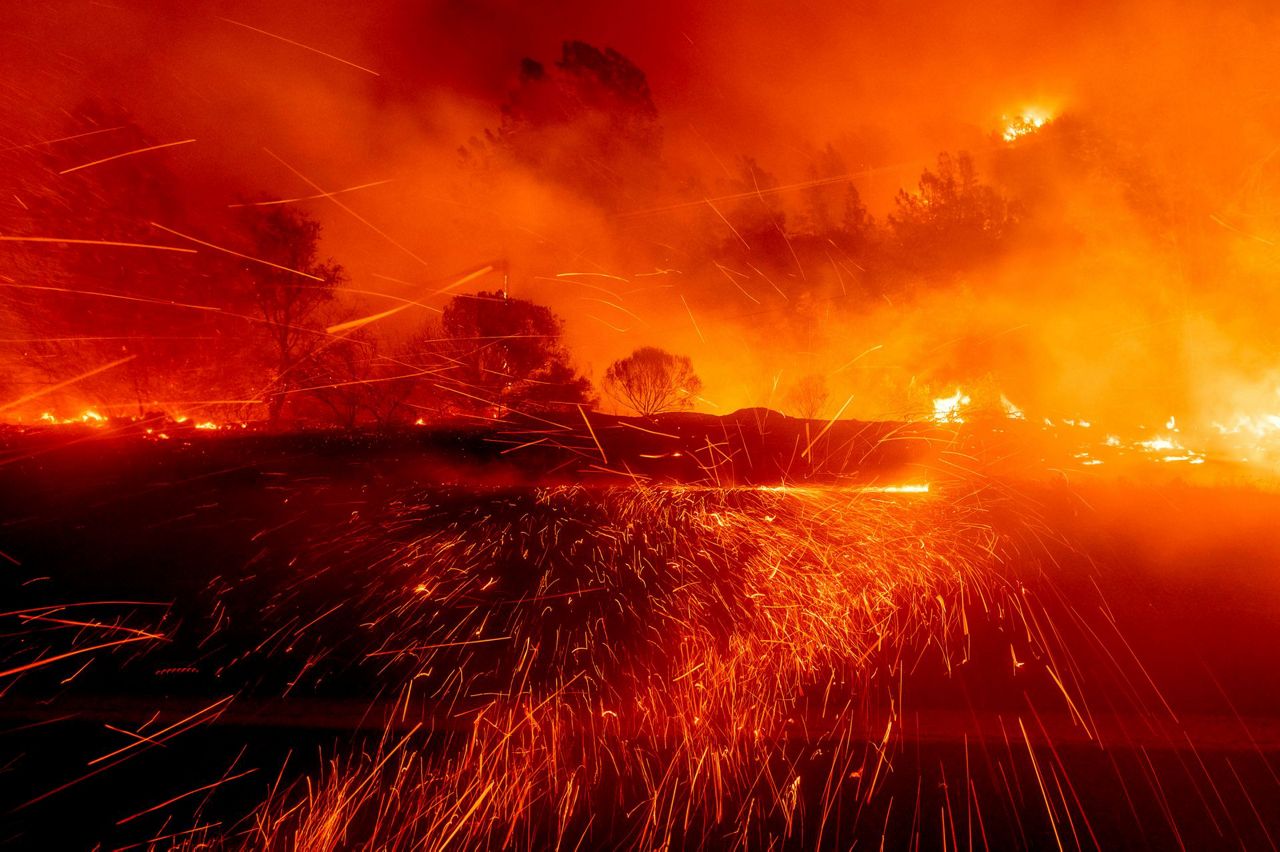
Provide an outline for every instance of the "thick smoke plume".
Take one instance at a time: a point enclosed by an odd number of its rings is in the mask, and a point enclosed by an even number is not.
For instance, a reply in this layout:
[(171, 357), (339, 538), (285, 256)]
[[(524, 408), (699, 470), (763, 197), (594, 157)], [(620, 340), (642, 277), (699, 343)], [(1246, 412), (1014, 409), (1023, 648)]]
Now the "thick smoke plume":
[[(247, 198), (289, 198), (323, 224), (323, 253), (344, 265), (350, 278), (335, 310), (345, 318), (375, 315), (408, 299), (422, 304), (364, 328), (388, 352), (415, 336), (452, 293), (502, 287), (559, 312), (579, 368), (598, 381), (611, 361), (648, 344), (690, 356), (704, 383), (698, 407), (720, 413), (755, 404), (787, 409), (796, 383), (820, 374), (830, 394), (824, 416), (898, 416), (927, 410), (929, 398), (957, 387), (988, 386), (1030, 412), (1120, 424), (1157, 423), (1172, 415), (1202, 427), (1279, 411), (1273, 319), (1278, 194), (1275, 14), (1268, 4), (1001, 4), (864, 3), (815, 6), (659, 3), (605, 11), (590, 3), (182, 4), (55, 2), (22, 9), (1, 37), (7, 61), (0, 127), (13, 166), (4, 233), (21, 234), (25, 154), (38, 149), (46, 173), (76, 164), (58, 143), (90, 103), (115, 111), (150, 144), (196, 141), (147, 154), (181, 222), (218, 223)], [(4, 354), (11, 397), (49, 378), (14, 351)], [(130, 184), (117, 182), (112, 193), (79, 200), (106, 216), (133, 216)], [(8, 284), (32, 284), (40, 268), (6, 260)], [(36, 304), (29, 293), (4, 302), (8, 321)], [(209, 389), (198, 397), (253, 393), (249, 382)], [(486, 266), (488, 277), (454, 290), (457, 279)]]

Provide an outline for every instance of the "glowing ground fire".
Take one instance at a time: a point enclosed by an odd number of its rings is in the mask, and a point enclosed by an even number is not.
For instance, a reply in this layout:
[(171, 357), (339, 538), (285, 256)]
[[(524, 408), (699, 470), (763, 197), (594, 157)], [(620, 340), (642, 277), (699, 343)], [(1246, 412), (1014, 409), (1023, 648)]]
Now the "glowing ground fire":
[(1280, 234), (1280, 134), (1266, 94), (1280, 75), (1280, 7), (1256, 0), (1213, 5), (1132, 0), (1093, 9), (1054, 3), (735, 4), (464, 4), (427, 0), (342, 4), (50, 0), (8, 8), (0, 37), (0, 653), (0, 844), (43, 849), (499, 850), (1280, 849), (1280, 687), (1271, 669), (1280, 617), (1280, 301), (1273, 281)]

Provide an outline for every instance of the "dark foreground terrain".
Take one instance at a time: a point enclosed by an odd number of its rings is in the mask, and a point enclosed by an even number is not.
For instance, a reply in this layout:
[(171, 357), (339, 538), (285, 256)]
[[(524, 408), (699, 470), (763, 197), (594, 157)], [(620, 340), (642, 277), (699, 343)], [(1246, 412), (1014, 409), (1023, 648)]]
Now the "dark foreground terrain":
[(909, 453), (890, 444), (846, 455), (836, 475), (804, 468), (759, 444), (748, 476), (713, 464), (686, 471), (645, 443), (623, 447), (584, 430), (572, 433), (576, 465), (512, 463), (475, 435), (368, 441), (346, 437), (29, 435), (10, 437), (0, 480), (0, 842), (33, 849), (216, 844), (253, 847), (598, 848), (1274, 848), (1280, 837), (1280, 677), (1280, 496), (1262, 489), (1048, 475), (965, 472), (918, 434)]

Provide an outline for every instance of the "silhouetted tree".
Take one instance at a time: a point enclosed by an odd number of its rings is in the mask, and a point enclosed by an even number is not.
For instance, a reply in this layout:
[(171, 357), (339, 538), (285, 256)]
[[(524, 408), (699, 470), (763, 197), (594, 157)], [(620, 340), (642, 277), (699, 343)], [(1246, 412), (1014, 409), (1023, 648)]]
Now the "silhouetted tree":
[(380, 427), (411, 420), (408, 400), (420, 376), (413, 367), (394, 357), (380, 355), (379, 341), (365, 330), (360, 329), (322, 346), (300, 371), (303, 396), (318, 403), (332, 421), (348, 429), (367, 423)]
[(485, 159), (492, 152), (570, 187), (607, 207), (617, 207), (636, 192), (648, 193), (661, 157), (662, 131), (644, 72), (624, 56), (611, 49), (602, 50), (580, 41), (564, 42), (560, 60), (551, 67), (529, 58), (523, 60), (517, 85), (502, 108), (500, 128), (486, 133), (486, 143), (475, 140), (461, 150), (465, 159)]
[(727, 193), (737, 197), (724, 214), (732, 233), (725, 237), (721, 254), (750, 261), (756, 266), (792, 266), (793, 259), (787, 243), (786, 216), (776, 190), (778, 183), (776, 176), (763, 169), (754, 158), (746, 157), (740, 161), (737, 177), (724, 185)]
[(809, 185), (802, 190), (804, 210), (797, 232), (831, 241), (846, 251), (859, 249), (869, 241), (874, 224), (856, 188), (848, 176), (849, 171), (844, 159), (829, 145), (815, 157), (809, 168)]
[(887, 217), (904, 270), (930, 277), (946, 276), (963, 270), (995, 255), (1016, 224), (1016, 219), (1006, 199), (994, 188), (979, 181), (972, 158), (965, 152), (953, 157), (944, 153), (938, 157), (937, 172), (925, 170), (920, 178), (917, 192), (900, 191), (896, 197), (895, 210)]
[(288, 393), (301, 385), (302, 369), (328, 338), (317, 316), (319, 309), (333, 299), (334, 291), (346, 278), (344, 269), (331, 259), (320, 260), (320, 223), (305, 214), (286, 205), (246, 206), (240, 217), (247, 248), (244, 254), (255, 259), (242, 261), (240, 270), (257, 313), (264, 321), (261, 328), (270, 352), (271, 379), (266, 391), (269, 423), (273, 426), (278, 424)]
[[(1080, 198), (1089, 198), (1092, 203), (1083, 207), (1091, 211), (1112, 205), (1117, 194), (1133, 214), (1133, 220), (1158, 241), (1180, 243), (1182, 238), (1172, 236), (1178, 217), (1174, 211), (1179, 203), (1188, 203), (1197, 191), (1167, 175), (1159, 175), (1160, 161), (1140, 145), (1126, 144), (1123, 133), (1071, 113), (1056, 118), (1014, 144), (1006, 144), (997, 136), (998, 148), (992, 160), (993, 175), (1018, 201), (1020, 210), (1031, 228), (1061, 230), (1064, 211), (1081, 204)], [(1274, 203), (1275, 192), (1256, 192), (1260, 188), (1254, 179), (1244, 184), (1237, 203), (1258, 210), (1257, 202)], [(1255, 221), (1253, 226), (1266, 227), (1261, 221)], [(1257, 233), (1257, 227), (1248, 227), (1249, 232)]]
[(453, 396), (454, 409), (499, 416), (510, 410), (547, 411), (594, 404), (589, 382), (571, 367), (569, 355), (562, 342), (563, 320), (547, 307), (498, 291), (456, 296), (446, 304), (440, 322), (441, 338), (429, 344), (423, 371), (438, 377), (435, 384)]
[(829, 394), (825, 377), (820, 374), (808, 374), (799, 379), (790, 389), (787, 394), (787, 403), (797, 416), (806, 419), (816, 419), (821, 415), (827, 403)]
[[(798, 290), (788, 295), (798, 304), (810, 299), (826, 304), (851, 297), (864, 298), (878, 287), (883, 265), (883, 239), (853, 182), (843, 158), (830, 145), (814, 156), (809, 166), (807, 184), (799, 192), (800, 206), (788, 230), (788, 261), (805, 271)], [(811, 320), (798, 312), (793, 315), (803, 329)]]
[(644, 347), (634, 351), (631, 355), (613, 362), (606, 371), (603, 385), (606, 392), (620, 403), (645, 417), (667, 411), (692, 407), (694, 397), (701, 389), (701, 381), (694, 372), (691, 361), (687, 356), (678, 356), (656, 347)]

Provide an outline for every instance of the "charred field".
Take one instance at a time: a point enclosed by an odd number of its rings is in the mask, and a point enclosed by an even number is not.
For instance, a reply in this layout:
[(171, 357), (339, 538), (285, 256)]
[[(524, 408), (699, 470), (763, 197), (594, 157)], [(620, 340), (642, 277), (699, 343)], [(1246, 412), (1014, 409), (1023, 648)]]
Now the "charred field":
[[(471, 847), (886, 848), (1264, 847), (1275, 834), (1280, 697), (1268, 651), (1280, 638), (1280, 586), (1271, 567), (1280, 535), (1280, 496), (1265, 488), (1134, 474), (1103, 479), (985, 471), (969, 435), (917, 427), (909, 453), (884, 444), (901, 426), (864, 423), (855, 468), (801, 478), (646, 475), (637, 470), (664, 439), (609, 445), (618, 423), (599, 419), (526, 468), (502, 454), (511, 437), (500, 429), (381, 435), (129, 434), (11, 433), (3, 466), (5, 582), (2, 720), (4, 840), (17, 846)], [(776, 421), (755, 454), (786, 457), (805, 423)], [(694, 420), (648, 421), (650, 431), (673, 434)], [(604, 451), (608, 474), (578, 446)], [(448, 467), (430, 461), (443, 442)]]

